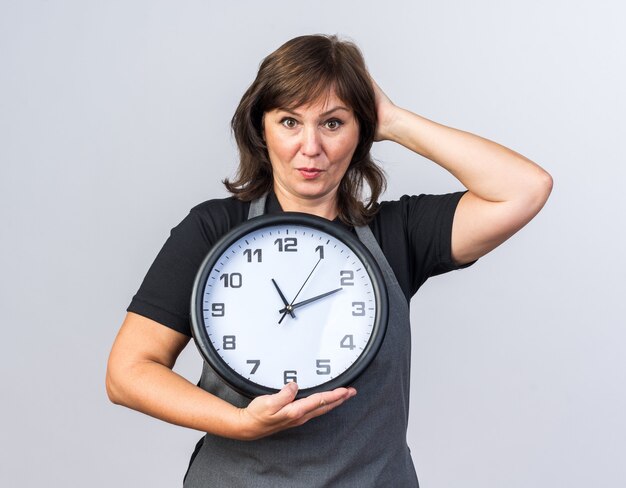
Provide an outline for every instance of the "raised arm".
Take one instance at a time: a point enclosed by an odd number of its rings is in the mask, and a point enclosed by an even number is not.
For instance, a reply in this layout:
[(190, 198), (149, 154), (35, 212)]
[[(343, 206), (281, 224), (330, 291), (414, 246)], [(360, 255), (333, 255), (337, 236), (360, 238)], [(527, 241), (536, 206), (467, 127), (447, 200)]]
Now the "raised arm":
[(123, 405), (168, 422), (225, 437), (243, 440), (250, 440), (266, 436), (275, 432), (299, 425), (338, 406), (357, 392), (353, 388), (340, 388), (331, 392), (318, 393), (307, 398), (294, 401), (297, 390), (296, 384), (288, 384), (278, 394), (259, 397), (250, 403), (247, 408), (240, 409), (203, 390), (172, 371), (176, 359), (189, 341), (188, 337), (157, 322), (133, 313), (128, 313), (113, 346), (109, 359), (106, 377), (107, 394), (112, 402)]
[(499, 144), (469, 133), (441, 125), (394, 105), (374, 81), (377, 102), (378, 124), (376, 141), (388, 140), (395, 142), (433, 161), (453, 174), (469, 191), (461, 198), (456, 210), (452, 230), (452, 257), (459, 264), (465, 264), (481, 257), (502, 243), (529, 222), (543, 207), (552, 189), (552, 178), (545, 170), (523, 156)]

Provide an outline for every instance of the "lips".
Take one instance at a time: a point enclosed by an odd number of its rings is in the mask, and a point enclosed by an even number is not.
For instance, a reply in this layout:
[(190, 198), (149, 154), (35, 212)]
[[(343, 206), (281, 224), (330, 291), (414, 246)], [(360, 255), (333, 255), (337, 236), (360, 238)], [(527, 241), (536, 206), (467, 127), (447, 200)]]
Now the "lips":
[(313, 179), (319, 176), (323, 171), (319, 169), (313, 168), (296, 168), (305, 179)]

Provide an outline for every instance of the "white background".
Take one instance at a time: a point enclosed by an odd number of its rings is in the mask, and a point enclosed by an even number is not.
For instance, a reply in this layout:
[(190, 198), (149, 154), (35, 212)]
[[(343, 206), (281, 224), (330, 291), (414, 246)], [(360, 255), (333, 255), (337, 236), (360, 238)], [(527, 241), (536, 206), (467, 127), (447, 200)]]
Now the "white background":
[[(72, 1), (0, 0), (0, 313), (3, 335), (0, 358), (0, 486), (179, 487), (194, 443), (202, 434), (172, 426), (109, 403), (104, 391), (105, 360), (128, 303), (170, 230), (197, 202), (226, 195), (219, 180), (233, 174), (237, 158), (228, 120), (263, 57), (293, 36), (309, 33), (338, 33), (359, 43), (374, 77), (396, 103), (442, 123), (477, 133), (517, 150), (544, 166), (554, 176), (555, 190), (544, 211), (526, 229), (472, 268), (430, 280), (412, 302), (413, 336), (412, 403), (408, 438), (423, 488), (626, 487), (626, 384), (624, 284), (624, 157), (626, 64), (623, 1), (494, 0), (423, 2), (344, 2)], [(459, 183), (435, 165), (387, 142), (373, 151), (389, 175), (388, 199), (407, 193), (438, 193), (461, 189)], [(200, 376), (200, 356), (190, 344), (176, 368), (194, 382)]]

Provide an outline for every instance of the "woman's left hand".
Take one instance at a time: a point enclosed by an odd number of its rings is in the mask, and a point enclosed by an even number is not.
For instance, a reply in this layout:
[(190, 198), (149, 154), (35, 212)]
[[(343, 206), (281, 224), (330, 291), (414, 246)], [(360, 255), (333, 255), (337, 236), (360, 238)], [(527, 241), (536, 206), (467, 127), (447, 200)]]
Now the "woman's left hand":
[(459, 265), (468, 263), (481, 257), (499, 245), (520, 229), (536, 215), (545, 203), (552, 188), (552, 178), (547, 172), (525, 157), (498, 144), (475, 135), (438, 124), (393, 104), (374, 80), (370, 78), (375, 94), (375, 101), (378, 120), (374, 141), (392, 141), (436, 163), (456, 177), (469, 191), (462, 197), (455, 211), (451, 237), (452, 259)]
[(375, 92), (375, 101), (378, 121), (374, 141), (379, 142), (385, 140), (393, 140), (391, 133), (392, 133), (391, 129), (396, 119), (396, 114), (399, 109), (389, 98), (372, 78), (370, 78)]

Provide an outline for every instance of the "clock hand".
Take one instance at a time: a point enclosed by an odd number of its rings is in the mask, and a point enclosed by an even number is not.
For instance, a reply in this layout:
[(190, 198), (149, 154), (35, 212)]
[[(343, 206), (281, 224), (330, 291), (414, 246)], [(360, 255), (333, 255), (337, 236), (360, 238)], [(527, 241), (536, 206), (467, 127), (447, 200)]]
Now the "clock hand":
[(322, 258), (320, 257), (315, 265), (305, 280), (303, 284), (292, 301), (289, 305), (287, 305), (286, 309), (279, 321), (278, 324), (281, 324), (287, 313), (292, 311), (291, 310), (293, 304), (308, 281), (317, 267), (321, 261)]
[[(333, 294), (343, 289), (342, 287), (337, 289), (333, 290), (300, 302), (291, 305), (290, 310), (295, 309), (308, 304), (315, 301)], [(287, 307), (280, 310), (279, 313), (283, 313), (286, 311), (290, 311)]]
[[(271, 280), (275, 287), (285, 307), (289, 307), (289, 303), (282, 292), (274, 279)], [(292, 310), (288, 310), (292, 318), (295, 318), (295, 315)], [(281, 313), (287, 310), (287, 308), (286, 308), (282, 310), (281, 309)]]

